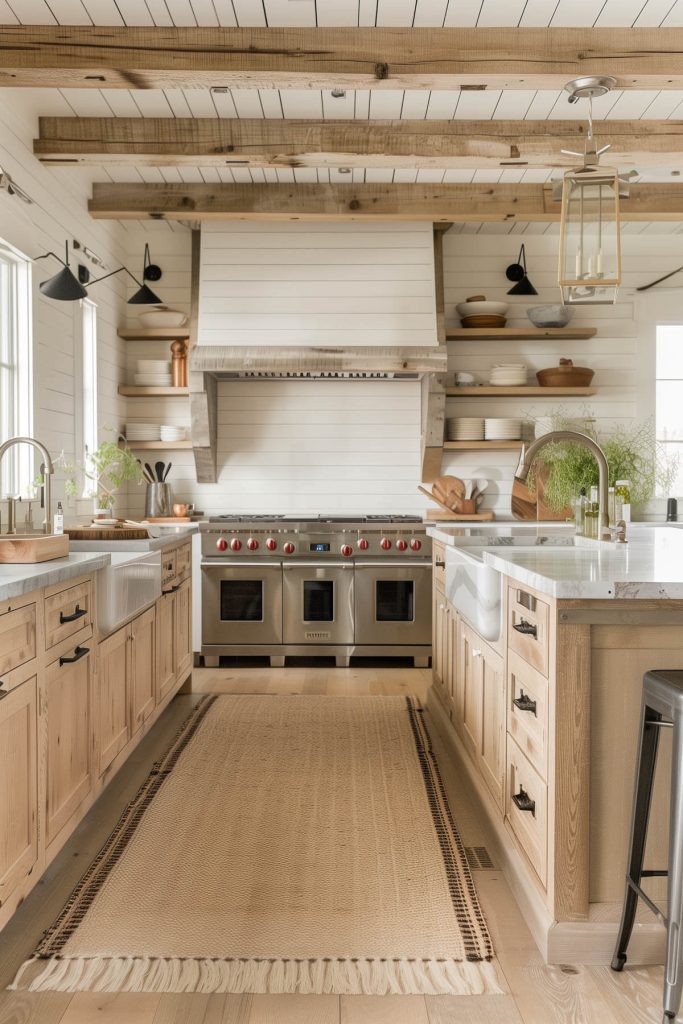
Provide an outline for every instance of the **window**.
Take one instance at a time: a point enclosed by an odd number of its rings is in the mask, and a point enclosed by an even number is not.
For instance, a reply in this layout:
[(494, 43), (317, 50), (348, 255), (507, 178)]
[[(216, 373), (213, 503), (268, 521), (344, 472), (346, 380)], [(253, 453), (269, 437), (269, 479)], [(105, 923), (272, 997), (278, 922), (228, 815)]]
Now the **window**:
[(683, 416), (681, 412), (683, 405), (683, 325), (661, 325), (657, 327), (656, 342), (656, 437), (664, 447), (666, 453), (678, 458), (678, 470), (676, 482), (670, 491), (674, 494), (683, 494)]
[[(80, 344), (77, 343), (76, 360), (77, 379), (80, 383), (81, 402), (77, 406), (76, 437), (76, 457), (83, 460), (88, 469), (88, 457), (98, 446), (98, 418), (97, 401), (98, 379), (97, 328), (97, 305), (89, 299), (82, 299), (76, 312), (80, 322), (80, 331), (76, 331), (76, 338), (80, 337)], [(91, 497), (97, 491), (94, 481), (86, 478), (84, 482), (84, 497)]]
[[(33, 430), (32, 346), (31, 325), (31, 266), (27, 258), (0, 240), (0, 442), (19, 435), (31, 435)], [(3, 460), (1, 494), (31, 496), (35, 475), (33, 465), (33, 451), (23, 444), (11, 450)]]

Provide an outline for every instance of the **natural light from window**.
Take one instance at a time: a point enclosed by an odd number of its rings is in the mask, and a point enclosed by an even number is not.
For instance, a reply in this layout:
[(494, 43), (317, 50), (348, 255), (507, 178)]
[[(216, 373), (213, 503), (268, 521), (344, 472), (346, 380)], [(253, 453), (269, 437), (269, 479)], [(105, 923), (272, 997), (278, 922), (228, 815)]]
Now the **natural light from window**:
[[(33, 429), (33, 403), (31, 313), (31, 265), (27, 258), (0, 239), (0, 443), (14, 436), (31, 436)], [(3, 460), (1, 490), (2, 495), (34, 497), (33, 481), (35, 477), (32, 450), (23, 444), (12, 449)]]
[[(97, 326), (97, 305), (89, 299), (83, 299), (80, 304), (81, 322), (81, 337), (80, 368), (82, 403), (80, 413), (80, 450), (84, 463), (90, 471), (89, 456), (98, 448), (98, 418), (97, 401), (98, 379)], [(85, 478), (84, 483), (83, 497), (93, 496), (96, 491), (96, 482), (91, 479)]]
[(671, 490), (672, 494), (683, 495), (683, 325), (661, 325), (657, 327), (656, 346), (656, 434), (658, 441), (664, 446), (666, 453), (678, 458), (678, 468), (677, 477)]

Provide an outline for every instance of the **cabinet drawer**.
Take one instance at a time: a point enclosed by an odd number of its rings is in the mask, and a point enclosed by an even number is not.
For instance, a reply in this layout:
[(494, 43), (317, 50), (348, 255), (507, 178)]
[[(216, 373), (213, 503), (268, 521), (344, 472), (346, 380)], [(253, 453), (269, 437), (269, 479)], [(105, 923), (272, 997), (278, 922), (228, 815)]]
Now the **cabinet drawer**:
[(23, 607), (7, 611), (0, 615), (0, 677), (21, 665), (32, 660), (36, 657), (36, 604), (30, 604)]
[(433, 562), (433, 583), (443, 589), (445, 589), (445, 545), (434, 541), (432, 546)]
[(510, 651), (508, 657), (507, 702), (507, 730), (527, 757), (543, 778), (547, 780), (548, 684), (546, 679), (523, 660), (514, 651)]
[(517, 653), (527, 662), (547, 677), (548, 673), (548, 643), (549, 605), (520, 587), (508, 586), (508, 646)]
[(162, 588), (173, 582), (175, 578), (177, 562), (176, 557), (176, 549), (169, 552), (162, 550), (161, 557), (161, 578)]
[(176, 550), (176, 575), (179, 581), (183, 580), (190, 573), (191, 565), (191, 544), (185, 544)]
[(45, 598), (44, 606), (45, 616), (45, 648), (49, 649), (86, 627), (92, 625), (91, 608), (92, 604), (90, 579), (77, 585), (70, 587)]
[(506, 817), (511, 829), (545, 889), (547, 878), (547, 787), (512, 738), (508, 738), (508, 755)]

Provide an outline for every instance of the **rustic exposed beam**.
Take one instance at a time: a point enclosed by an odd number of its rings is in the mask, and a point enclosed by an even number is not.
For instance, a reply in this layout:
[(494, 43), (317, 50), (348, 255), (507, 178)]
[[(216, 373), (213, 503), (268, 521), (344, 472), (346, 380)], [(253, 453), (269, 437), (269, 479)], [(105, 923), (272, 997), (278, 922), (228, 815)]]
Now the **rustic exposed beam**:
[(3, 25), (0, 31), (0, 85), (7, 86), (123, 88), (141, 89), (175, 87), (325, 88), (496, 89), (557, 89), (576, 76), (607, 73), (616, 76), (619, 89), (683, 89), (683, 28), (675, 28), (428, 28), (190, 28)]
[[(553, 199), (551, 188), (540, 184), (514, 183), (508, 184), (390, 185), (300, 185), (278, 184), (256, 185), (113, 183), (95, 183), (89, 206), (90, 214), (97, 219), (152, 219), (197, 220), (220, 219), (267, 220), (386, 220), (476, 222), (487, 221), (558, 221), (561, 205)], [(631, 196), (621, 202), (622, 219), (635, 221), (683, 220), (683, 183), (631, 185)]]
[[(246, 119), (178, 118), (102, 118), (42, 117), (33, 152), (42, 160), (53, 164), (96, 164), (238, 166), (267, 167), (392, 167), (400, 168), (559, 167), (576, 165), (576, 158), (562, 154), (561, 149), (582, 149), (586, 134), (586, 122), (569, 120), (531, 121), (504, 120), (398, 121)], [(683, 121), (671, 120), (611, 121), (597, 130), (611, 145), (609, 160), (621, 166), (679, 165), (683, 151)]]

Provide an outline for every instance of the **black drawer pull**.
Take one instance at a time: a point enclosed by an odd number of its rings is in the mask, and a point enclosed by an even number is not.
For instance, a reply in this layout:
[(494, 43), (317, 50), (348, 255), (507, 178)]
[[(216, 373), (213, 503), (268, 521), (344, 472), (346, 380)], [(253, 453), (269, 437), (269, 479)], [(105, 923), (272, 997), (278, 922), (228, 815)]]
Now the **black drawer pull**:
[(533, 700), (521, 690), (519, 697), (513, 698), (513, 704), (521, 711), (533, 713), (535, 717), (537, 713), (537, 702)]
[(60, 668), (64, 665), (76, 662), (88, 654), (89, 654), (89, 648), (78, 646), (75, 649), (73, 657), (60, 657), (59, 662)]
[(61, 612), (59, 618), (60, 624), (63, 624), (75, 621), (87, 614), (87, 609), (81, 609), (78, 603), (73, 614), (67, 615)]
[(435, 562), (435, 566), (439, 568), (445, 568), (446, 563), (444, 562), (446, 561), (436, 560)]
[(511, 798), (520, 811), (529, 812), (535, 817), (535, 801), (531, 799), (521, 785), (520, 790), (518, 794), (513, 794)]
[(530, 623), (523, 619), (518, 623), (514, 623), (513, 628), (518, 632), (524, 635), (530, 635), (537, 639), (537, 626)]

